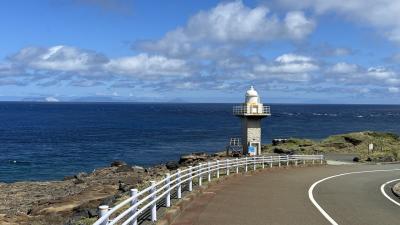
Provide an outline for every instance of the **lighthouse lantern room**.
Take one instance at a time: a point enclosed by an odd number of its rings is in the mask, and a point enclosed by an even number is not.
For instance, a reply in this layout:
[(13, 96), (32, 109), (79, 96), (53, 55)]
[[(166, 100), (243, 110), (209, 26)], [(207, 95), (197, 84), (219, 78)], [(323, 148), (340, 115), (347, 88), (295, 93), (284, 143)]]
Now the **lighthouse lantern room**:
[(241, 119), (242, 129), (242, 135), (243, 155), (261, 155), (261, 120), (266, 117), (271, 115), (270, 111), (270, 107), (262, 104), (259, 95), (252, 85), (249, 90), (247, 90), (245, 97), (245, 102), (241, 105), (233, 107), (233, 114)]

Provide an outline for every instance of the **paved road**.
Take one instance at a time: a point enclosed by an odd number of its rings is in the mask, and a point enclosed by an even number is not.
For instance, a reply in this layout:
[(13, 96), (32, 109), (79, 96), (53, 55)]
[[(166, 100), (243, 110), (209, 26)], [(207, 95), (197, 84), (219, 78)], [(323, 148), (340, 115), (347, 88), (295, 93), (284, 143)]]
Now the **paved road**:
[[(296, 168), (266, 170), (254, 175), (239, 176), (227, 180), (210, 188), (205, 194), (198, 198), (175, 220), (174, 225), (268, 225), (327, 225), (331, 224), (310, 201), (308, 194), (308, 190), (313, 183), (321, 179), (338, 174), (357, 171), (376, 170), (386, 170), (399, 169), (400, 165), (354, 165)], [(340, 225), (387, 225), (400, 224), (400, 207), (385, 198), (381, 192), (380, 187), (383, 183), (400, 177), (400, 170), (380, 172), (352, 174), (334, 178), (322, 182), (315, 187), (313, 195), (317, 203)], [(390, 190), (386, 192), (391, 195)]]

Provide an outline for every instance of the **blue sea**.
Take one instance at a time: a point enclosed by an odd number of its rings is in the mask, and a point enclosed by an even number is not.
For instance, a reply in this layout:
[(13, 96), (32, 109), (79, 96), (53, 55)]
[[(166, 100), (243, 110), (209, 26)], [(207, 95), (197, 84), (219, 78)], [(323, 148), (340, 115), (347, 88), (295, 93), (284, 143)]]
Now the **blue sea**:
[[(0, 104), (0, 182), (55, 180), (84, 171), (89, 172), (96, 168), (109, 166), (113, 160), (124, 160), (130, 164), (149, 166), (172, 160), (178, 160), (180, 155), (193, 152), (213, 152), (224, 150), (231, 137), (240, 137), (240, 120), (232, 115), (232, 104), (173, 104), (151, 103), (50, 103), (4, 102)], [(271, 104), (272, 116), (263, 120), (263, 143), (270, 143), (271, 139), (294, 137), (316, 139), (321, 139), (333, 134), (367, 130), (385, 131), (400, 134), (400, 106), (392, 105), (307, 105)]]

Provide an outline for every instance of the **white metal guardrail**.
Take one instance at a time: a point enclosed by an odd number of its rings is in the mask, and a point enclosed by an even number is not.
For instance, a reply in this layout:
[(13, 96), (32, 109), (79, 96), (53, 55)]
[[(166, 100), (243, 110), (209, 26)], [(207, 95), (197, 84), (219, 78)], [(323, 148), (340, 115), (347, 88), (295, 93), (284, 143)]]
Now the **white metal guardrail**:
[(178, 199), (182, 198), (182, 189), (185, 184), (189, 192), (193, 191), (194, 182), (198, 186), (202, 186), (205, 178), (209, 183), (213, 178), (218, 179), (222, 173), (227, 176), (231, 173), (247, 172), (250, 166), (253, 171), (259, 168), (278, 166), (293, 164), (296, 166), (299, 164), (313, 163), (323, 163), (324, 155), (282, 155), (280, 156), (267, 156), (245, 157), (233, 159), (217, 160), (204, 163), (200, 163), (196, 166), (190, 166), (182, 170), (178, 169), (175, 173), (171, 174), (167, 173), (164, 179), (157, 181), (151, 181), (149, 186), (139, 192), (137, 189), (131, 189), (131, 197), (123, 201), (110, 209), (109, 206), (103, 205), (99, 207), (100, 217), (93, 225), (137, 225), (137, 221), (140, 215), (150, 210), (151, 218), (153, 222), (157, 220), (157, 204), (164, 200), (164, 207), (171, 207), (171, 194), (175, 192)]

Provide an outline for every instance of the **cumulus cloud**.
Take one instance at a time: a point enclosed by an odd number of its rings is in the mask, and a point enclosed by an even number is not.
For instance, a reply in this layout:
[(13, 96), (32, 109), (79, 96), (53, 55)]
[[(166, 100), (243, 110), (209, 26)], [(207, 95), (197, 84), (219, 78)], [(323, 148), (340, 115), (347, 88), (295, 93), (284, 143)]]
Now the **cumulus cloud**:
[(362, 66), (354, 64), (344, 62), (340, 62), (326, 68), (327, 77), (326, 78), (327, 81), (336, 82), (344, 84), (357, 85), (372, 85), (378, 87), (391, 87), (395, 85), (400, 85), (400, 77), (399, 73), (392, 69), (381, 66), (370, 67), (366, 68)]
[(342, 15), (346, 18), (357, 23), (366, 24), (379, 29), (384, 36), (393, 41), (400, 42), (400, 23), (398, 22), (400, 19), (400, 1), (386, 0), (351, 0), (353, 1), (341, 0), (330, 1), (324, 0), (305, 0), (301, 1), (295, 0), (280, 0), (279, 3), (285, 5), (289, 8), (302, 9), (313, 9), (318, 14), (332, 13), (337, 13)]
[[(222, 3), (209, 10), (200, 12), (190, 18), (184, 27), (180, 27), (167, 33), (164, 37), (159, 40), (149, 41), (144, 41), (136, 43), (137, 48), (147, 51), (154, 51), (175, 56), (181, 56), (189, 53), (193, 54), (200, 50), (199, 55), (205, 51), (209, 51), (215, 48), (210, 46), (217, 46), (222, 44), (224, 48), (229, 48), (230, 45), (237, 45), (243, 43), (256, 43), (265, 42), (278, 39), (285, 39), (298, 40), (302, 39), (311, 33), (314, 29), (315, 23), (312, 19), (306, 17), (303, 12), (299, 11), (288, 12), (283, 20), (277, 16), (272, 14), (266, 6), (258, 6), (254, 8), (247, 7), (240, 1), (233, 1), (235, 2)], [(220, 52), (218, 48), (215, 52)]]
[(263, 74), (266, 76), (274, 76), (280, 78), (281, 80), (296, 81), (307, 81), (311, 79), (310, 74), (315, 71), (319, 70), (319, 67), (314, 61), (311, 57), (301, 55), (291, 54), (286, 54), (279, 56), (271, 63), (266, 63), (256, 64), (254, 67), (254, 72), (258, 74)]
[(48, 48), (30, 47), (21, 49), (19, 52), (9, 57), (9, 61), (17, 67), (33, 69), (44, 71), (75, 72), (79, 72), (79, 73), (91, 70), (98, 67), (98, 65), (107, 62), (108, 60), (104, 55), (91, 51), (84, 50), (73, 47), (65, 46), (59, 45), (61, 46), (55, 46)]
[(172, 59), (162, 56), (157, 55), (139, 54), (134, 56), (110, 59), (104, 55), (93, 51), (84, 50), (74, 47), (60, 45), (47, 48), (32, 47), (24, 48), (7, 58), (7, 62), (0, 64), (0, 74), (10, 74), (19, 72), (25, 74), (40, 74), (44, 72), (52, 75), (63, 74), (69, 74), (73, 76), (79, 75), (90, 76), (94, 74), (109, 75), (119, 74), (135, 76), (145, 76), (149, 75), (156, 76), (185, 76), (189, 73), (189, 68), (185, 61), (180, 59)]
[(135, 56), (113, 59), (111, 61), (104, 65), (105, 69), (110, 73), (124, 74), (128, 75), (137, 76), (150, 76), (154, 75), (157, 76), (161, 75), (170, 76), (188, 76), (190, 71), (189, 67), (185, 61), (180, 59), (170, 59), (163, 56), (150, 56), (147, 54), (140, 54)]
[(342, 74), (349, 74), (354, 73), (358, 71), (358, 66), (355, 64), (351, 64), (344, 62), (340, 62), (335, 64), (329, 68), (328, 67), (328, 72)]

